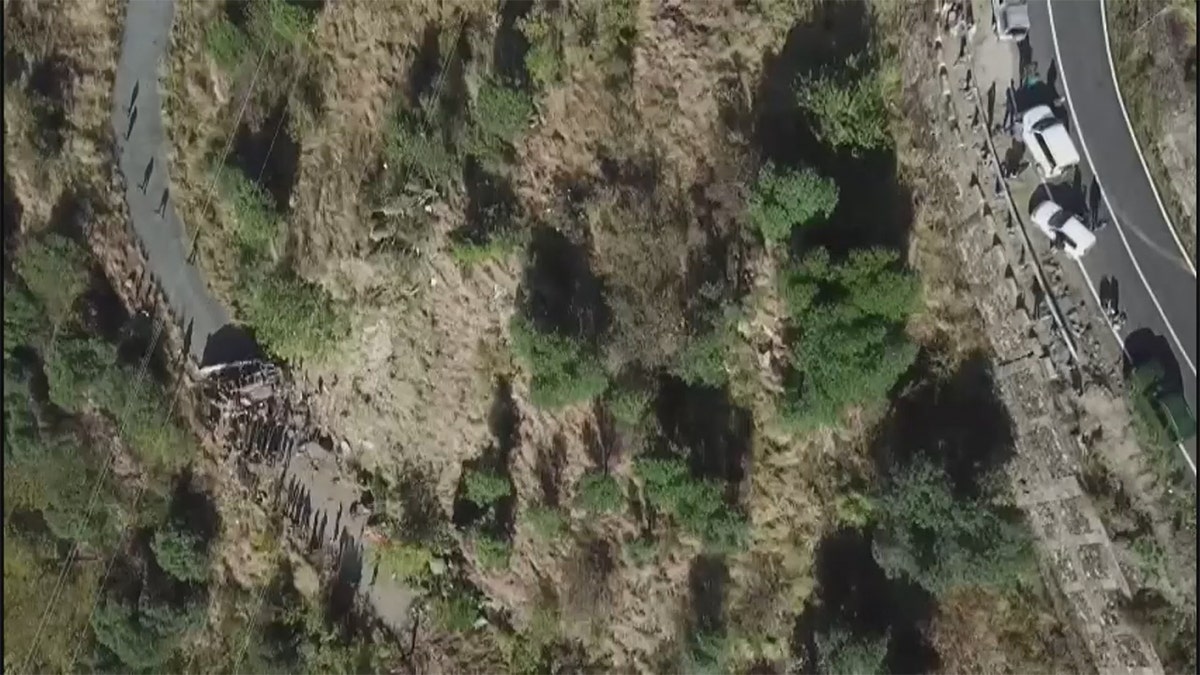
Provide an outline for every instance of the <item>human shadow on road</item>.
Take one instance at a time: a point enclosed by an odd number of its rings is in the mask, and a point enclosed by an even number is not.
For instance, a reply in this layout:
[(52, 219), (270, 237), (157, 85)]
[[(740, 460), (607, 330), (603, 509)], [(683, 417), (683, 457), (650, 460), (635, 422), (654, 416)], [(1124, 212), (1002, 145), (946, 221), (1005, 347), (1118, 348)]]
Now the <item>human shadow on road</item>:
[(1183, 387), (1182, 372), (1178, 361), (1166, 337), (1155, 333), (1150, 328), (1142, 328), (1131, 332), (1126, 338), (1124, 344), (1123, 373), (1127, 379), (1136, 368), (1155, 362), (1162, 366), (1163, 374), (1161, 385), (1165, 392), (1182, 392)]
[(264, 355), (261, 349), (252, 336), (243, 328), (234, 324), (227, 324), (220, 329), (210, 335), (204, 346), (200, 366), (205, 366), (246, 360), (261, 359)]

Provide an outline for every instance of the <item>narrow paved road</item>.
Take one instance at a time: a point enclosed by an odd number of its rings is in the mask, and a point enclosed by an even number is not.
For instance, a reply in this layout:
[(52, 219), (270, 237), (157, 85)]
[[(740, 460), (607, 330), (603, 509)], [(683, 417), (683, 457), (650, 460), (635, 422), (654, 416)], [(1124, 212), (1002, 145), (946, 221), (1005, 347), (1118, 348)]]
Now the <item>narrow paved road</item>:
[[(1197, 283), (1156, 200), (1150, 179), (1145, 173), (1123, 115), (1109, 63), (1100, 0), (1031, 0), (1030, 58), (1036, 62), (1043, 77), (1068, 102), (1070, 131), (1085, 160), (1080, 164), (1081, 184), (1088, 193), (1091, 206), (1108, 217), (1112, 224), (1098, 234), (1097, 244), (1083, 261), (1084, 272), (1094, 286), (1106, 275), (1116, 279), (1120, 292), (1120, 304), (1128, 316), (1121, 336), (1131, 348), (1138, 338), (1149, 334), (1162, 337), (1179, 366), (1185, 397), (1194, 412), (1197, 408), (1196, 363), (1197, 321)], [(1187, 447), (1193, 468), (1196, 460), (1194, 439)]]
[(119, 147), (119, 167), (125, 178), (126, 199), (134, 229), (143, 246), (150, 272), (159, 283), (172, 310), (186, 329), (191, 324), (190, 350), (197, 363), (203, 363), (205, 349), (213, 336), (230, 323), (229, 314), (211, 293), (203, 271), (187, 261), (187, 234), (169, 196), (162, 211), (164, 192), (170, 188), (168, 156), (169, 146), (162, 119), (159, 74), (166, 66), (166, 55), (170, 41), (174, 3), (167, 1), (144, 2), (135, 0), (127, 3), (121, 53), (116, 76), (112, 117), (113, 131)]
[[(200, 365), (246, 357), (257, 351), (252, 341), (232, 325), (229, 313), (210, 291), (203, 271), (187, 261), (187, 233), (166, 191), (170, 186), (168, 171), (169, 142), (162, 121), (159, 75), (165, 68), (175, 6), (171, 0), (127, 0), (122, 45), (114, 91), (113, 130), (118, 141), (120, 168), (126, 180), (126, 197), (134, 229), (141, 243), (151, 272), (161, 285), (172, 311), (185, 327), (191, 324), (190, 353)], [(321, 543), (338, 554), (337, 575), (357, 587), (376, 610), (376, 614), (397, 632), (403, 629), (414, 594), (411, 589), (393, 579), (359, 578), (359, 570), (347, 570), (342, 563), (352, 558), (351, 568), (361, 563), (362, 543), (356, 540), (365, 516), (353, 527), (340, 527), (343, 514), (348, 514), (359, 493), (348, 483), (340, 484), (340, 469), (318, 446), (311, 444), (304, 456), (312, 461), (299, 461), (281, 480), (300, 486), (316, 507), (304, 523), (306, 529), (317, 522), (335, 524)]]

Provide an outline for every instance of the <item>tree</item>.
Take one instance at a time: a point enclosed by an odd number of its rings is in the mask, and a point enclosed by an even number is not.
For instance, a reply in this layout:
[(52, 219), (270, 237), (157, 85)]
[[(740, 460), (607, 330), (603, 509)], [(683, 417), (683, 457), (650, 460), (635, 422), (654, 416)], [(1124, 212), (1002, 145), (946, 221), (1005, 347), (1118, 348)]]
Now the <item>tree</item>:
[(769, 162), (763, 166), (753, 187), (749, 203), (749, 217), (768, 243), (786, 241), (795, 226), (810, 226), (829, 217), (837, 206), (839, 193), (837, 186), (832, 179), (823, 177), (810, 168), (799, 169), (781, 169)]
[(918, 455), (908, 464), (895, 470), (888, 478), (875, 510), (878, 518), (873, 547), (874, 558), (889, 577), (906, 576), (936, 595), (964, 586), (1002, 587), (1019, 579), (1033, 568), (1032, 536), (1016, 512), (996, 506), (986, 495), (975, 499), (955, 496), (949, 475), (923, 455)]
[(875, 675), (885, 673), (884, 662), (887, 652), (889, 636), (885, 634), (877, 637), (858, 635), (843, 625), (837, 624), (828, 629), (815, 633), (814, 640), (818, 655), (819, 672), (828, 675)]
[(529, 321), (517, 316), (509, 323), (514, 350), (531, 370), (530, 394), (534, 403), (539, 406), (553, 408), (592, 399), (601, 394), (607, 386), (607, 379), (594, 353), (577, 340), (564, 336), (538, 330)]
[(67, 318), (75, 302), (87, 287), (90, 279), (90, 268), (86, 252), (81, 246), (61, 235), (49, 234), (27, 242), (16, 262), (17, 270), (31, 292), (45, 309), (50, 324), (56, 328)]
[(837, 72), (827, 71), (804, 79), (799, 83), (797, 97), (799, 105), (813, 117), (816, 135), (822, 141), (839, 149), (845, 149), (854, 154), (886, 148), (891, 144), (888, 125), (888, 117), (879, 75), (874, 69), (864, 68), (861, 59), (851, 58)]
[(205, 581), (209, 575), (210, 560), (204, 545), (197, 536), (183, 530), (177, 524), (169, 524), (158, 529), (150, 545), (157, 563), (162, 569), (177, 580), (187, 583)]
[(919, 287), (917, 278), (899, 265), (899, 255), (882, 249), (856, 250), (841, 262), (832, 261), (826, 249), (817, 249), (784, 273), (781, 292), (798, 335), (792, 347), (792, 374), (780, 408), (785, 419), (800, 427), (832, 423), (847, 405), (871, 403), (882, 398), (900, 375), (910, 366), (917, 350), (904, 334), (905, 321), (917, 304)]
[(684, 530), (700, 538), (715, 551), (732, 551), (741, 548), (747, 536), (745, 518), (730, 509), (724, 502), (721, 486), (715, 481), (692, 478), (685, 461), (678, 459), (646, 458), (635, 461), (635, 471), (642, 481), (647, 499), (651, 505), (663, 512), (672, 515)]

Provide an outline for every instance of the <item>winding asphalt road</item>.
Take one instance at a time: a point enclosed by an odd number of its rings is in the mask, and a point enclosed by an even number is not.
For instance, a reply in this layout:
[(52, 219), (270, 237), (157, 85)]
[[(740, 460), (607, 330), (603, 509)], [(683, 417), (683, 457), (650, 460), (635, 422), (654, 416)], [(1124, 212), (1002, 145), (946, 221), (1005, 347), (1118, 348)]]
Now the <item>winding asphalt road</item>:
[[(1067, 99), (1070, 115), (1069, 129), (1085, 160), (1079, 165), (1083, 186), (1097, 185), (1101, 203), (1091, 205), (1113, 224), (1098, 233), (1098, 241), (1081, 266), (1093, 289), (1103, 276), (1115, 277), (1120, 291), (1120, 305), (1128, 317), (1120, 336), (1131, 352), (1140, 336), (1161, 336), (1178, 364), (1185, 396), (1193, 411), (1197, 410), (1196, 362), (1197, 324), (1197, 282), (1193, 266), (1182, 252), (1145, 171), (1123, 113), (1109, 61), (1101, 0), (1030, 0), (1030, 55), (1049, 84)], [(1195, 438), (1185, 448), (1194, 473), (1196, 460)]]
[(160, 69), (165, 69), (173, 19), (174, 3), (169, 1), (144, 2), (133, 0), (127, 3), (121, 52), (115, 82), (112, 125), (119, 149), (119, 167), (125, 178), (126, 197), (134, 230), (142, 244), (149, 270), (160, 285), (172, 310), (186, 332), (190, 324), (190, 352), (197, 363), (203, 363), (205, 352), (215, 334), (231, 324), (229, 313), (211, 293), (203, 271), (188, 262), (186, 229), (167, 194), (163, 211), (164, 191), (169, 189), (169, 147), (163, 124), (159, 86)]

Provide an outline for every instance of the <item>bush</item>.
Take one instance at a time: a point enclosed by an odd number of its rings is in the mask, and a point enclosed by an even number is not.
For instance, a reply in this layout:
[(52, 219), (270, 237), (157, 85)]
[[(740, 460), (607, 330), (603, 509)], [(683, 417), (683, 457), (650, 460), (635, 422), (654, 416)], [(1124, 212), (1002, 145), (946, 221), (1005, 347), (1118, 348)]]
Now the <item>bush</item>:
[(721, 486), (714, 481), (692, 478), (685, 462), (680, 459), (639, 459), (635, 464), (635, 472), (642, 479), (647, 501), (659, 511), (672, 515), (684, 530), (700, 538), (711, 548), (717, 551), (732, 551), (740, 549), (745, 544), (747, 529), (744, 518), (730, 510), (723, 500)]
[(874, 70), (862, 68), (860, 60), (852, 58), (836, 73), (826, 72), (799, 82), (798, 103), (814, 117), (816, 135), (823, 142), (840, 149), (845, 149), (854, 154), (887, 148), (891, 145), (888, 124), (888, 117), (880, 78)]
[(36, 347), (43, 345), (50, 331), (46, 315), (39, 303), (25, 288), (6, 279), (3, 285), (3, 335), (4, 355), (7, 359), (18, 348), (23, 346)]
[(25, 244), (15, 264), (16, 269), (32, 294), (44, 309), (51, 325), (57, 326), (67, 319), (77, 299), (87, 289), (90, 278), (90, 267), (87, 251), (68, 238), (55, 234), (48, 234)]
[(496, 260), (509, 255), (521, 247), (525, 240), (518, 232), (502, 232), (492, 236), (486, 243), (477, 243), (470, 241), (459, 241), (452, 244), (450, 251), (452, 258), (457, 262), (468, 267), (480, 264), (489, 260)]
[(539, 331), (523, 318), (516, 315), (509, 326), (515, 352), (528, 366), (532, 372), (530, 391), (533, 402), (540, 407), (553, 408), (590, 400), (601, 394), (607, 385), (607, 379), (596, 356), (579, 341), (565, 336)]
[(911, 463), (892, 472), (875, 508), (877, 523), (873, 549), (875, 559), (890, 579), (905, 575), (937, 596), (963, 586), (1007, 587), (1033, 570), (1032, 536), (1017, 513), (996, 506), (986, 498), (960, 498), (955, 496), (950, 478), (944, 470), (920, 454)]
[(279, 229), (279, 218), (269, 195), (240, 169), (235, 167), (225, 167), (219, 175), (220, 194), (233, 211), (235, 218), (233, 235), (234, 243), (239, 255), (239, 261), (243, 266), (252, 267), (268, 263), (272, 258)]
[(917, 304), (919, 287), (916, 277), (899, 266), (898, 254), (880, 249), (854, 250), (844, 262), (834, 263), (825, 249), (818, 249), (784, 274), (782, 293), (798, 335), (792, 350), (792, 377), (781, 404), (783, 417), (798, 428), (833, 423), (847, 405), (868, 404), (881, 399), (915, 358), (916, 348), (904, 334), (905, 321)]
[(468, 136), (467, 153), (473, 154), (485, 164), (494, 167), (507, 163), (512, 142), (524, 131), (533, 112), (533, 103), (529, 95), (501, 83), (492, 78), (487, 78), (481, 84), (475, 100), (474, 122)]
[(878, 637), (856, 635), (844, 626), (836, 625), (826, 630), (818, 632), (813, 636), (818, 655), (819, 672), (828, 675), (841, 675), (851, 673), (858, 675), (873, 675), (885, 673), (884, 662), (886, 658), (889, 638), (888, 634)]
[(379, 572), (386, 578), (394, 578), (406, 583), (421, 583), (431, 575), (431, 565), (434, 560), (434, 555), (428, 548), (419, 545), (393, 541), (387, 541), (374, 550), (379, 564)]
[(461, 174), (461, 163), (456, 151), (446, 145), (441, 134), (434, 130), (429, 130), (414, 116), (401, 113), (394, 117), (388, 133), (386, 152), (389, 162), (395, 165), (402, 176), (423, 178), (431, 188), (446, 190), (457, 184)]
[(615, 385), (609, 389), (606, 398), (608, 409), (616, 420), (628, 428), (636, 428), (640, 426), (648, 413), (650, 404), (653, 398), (653, 393), (646, 388), (629, 386)]
[(464, 476), (465, 486), (465, 498), (481, 508), (489, 508), (496, 502), (512, 493), (512, 486), (507, 477), (485, 470), (468, 470)]
[(511, 546), (508, 542), (485, 533), (477, 533), (474, 539), (474, 545), (476, 557), (482, 569), (490, 571), (504, 568), (508, 566), (511, 553)]
[(821, 176), (812, 169), (780, 169), (768, 162), (760, 171), (758, 178), (753, 187), (748, 209), (751, 222), (758, 228), (768, 243), (786, 241), (795, 226), (809, 226), (829, 217), (837, 206), (839, 191), (833, 180)]
[(434, 602), (432, 614), (437, 625), (448, 632), (465, 632), (471, 630), (479, 617), (479, 608), (474, 599), (464, 592), (453, 592), (448, 598), (440, 598)]
[(566, 519), (561, 510), (547, 506), (539, 505), (529, 507), (526, 511), (526, 519), (535, 535), (543, 541), (551, 541), (559, 539), (566, 532)]
[(237, 304), (247, 322), (253, 327), (256, 337), (276, 355), (292, 362), (325, 355), (331, 347), (348, 334), (349, 319), (323, 288), (300, 277), (291, 269), (282, 268), (242, 277), (240, 285), (240, 293)]
[(588, 512), (600, 514), (617, 513), (624, 510), (625, 502), (625, 497), (620, 485), (612, 476), (605, 473), (591, 473), (583, 476), (578, 483), (575, 504)]
[(207, 30), (205, 42), (209, 52), (220, 66), (227, 69), (233, 69), (241, 63), (249, 49), (249, 40), (245, 33), (223, 16)]
[(659, 541), (648, 536), (644, 536), (631, 541), (626, 548), (630, 560), (636, 567), (642, 567), (654, 562), (657, 558), (661, 549), (661, 545)]
[(176, 526), (168, 525), (156, 531), (150, 547), (160, 568), (179, 581), (187, 583), (205, 581), (209, 576), (210, 559), (202, 542), (193, 534), (180, 530)]
[(543, 5), (537, 5), (524, 17), (518, 23), (519, 30), (524, 34), (530, 45), (525, 57), (525, 65), (530, 77), (539, 89), (545, 89), (561, 80), (566, 71), (562, 51), (562, 34)]
[(249, 24), (251, 34), (261, 43), (267, 41), (272, 43), (281, 42), (284, 48), (295, 46), (304, 40), (307, 34), (312, 28), (316, 17), (315, 13), (287, 0), (257, 0), (251, 4)]
[(721, 325), (709, 332), (689, 337), (677, 355), (670, 372), (677, 377), (692, 385), (719, 387), (724, 385), (729, 378), (724, 361), (729, 348), (730, 338), (729, 331)]

